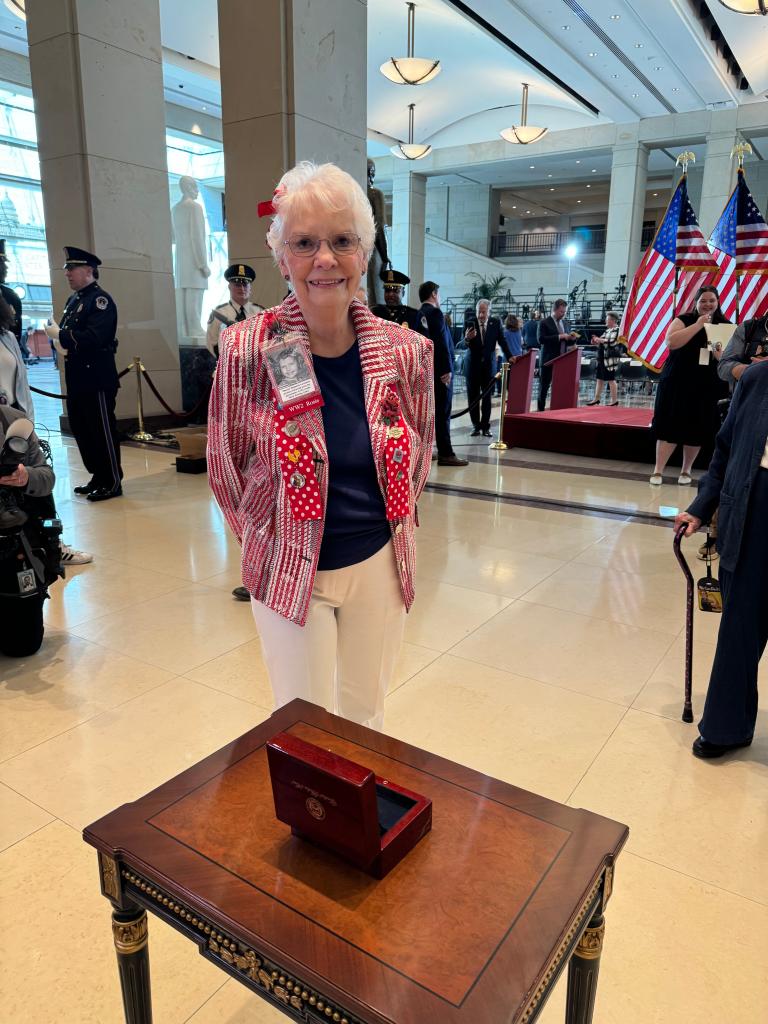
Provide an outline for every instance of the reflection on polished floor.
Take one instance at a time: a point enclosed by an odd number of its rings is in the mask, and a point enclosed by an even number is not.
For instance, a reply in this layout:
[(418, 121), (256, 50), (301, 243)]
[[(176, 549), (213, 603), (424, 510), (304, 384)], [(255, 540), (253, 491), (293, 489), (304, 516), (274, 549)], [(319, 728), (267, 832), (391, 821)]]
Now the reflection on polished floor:
[[(385, 729), (393, 735), (515, 784), (629, 823), (631, 839), (619, 863), (609, 916), (595, 1019), (598, 1024), (751, 1024), (768, 1018), (768, 812), (768, 711), (761, 711), (754, 746), (718, 764), (702, 763), (689, 754), (696, 727), (682, 724), (684, 590), (666, 526), (433, 492), (422, 497), (418, 588), (397, 675), (387, 701)], [(268, 716), (270, 693), (249, 608), (229, 597), (239, 578), (239, 555), (209, 494), (206, 479), (175, 474), (171, 454), (124, 447), (125, 498), (94, 507), (71, 493), (86, 477), (75, 448), (52, 432), (59, 509), (67, 542), (94, 552), (94, 564), (70, 570), (48, 606), (46, 640), (40, 654), (21, 663), (0, 658), (0, 890), (2, 921), (0, 1003), (4, 1022), (120, 1024), (122, 1011), (106, 901), (99, 894), (95, 857), (78, 834), (87, 822), (159, 784)], [(285, 1019), (205, 962), (170, 929), (149, 923), (156, 1020), (165, 1024), (276, 1024)], [(464, 470), (434, 470), (433, 480), (492, 490), (501, 476), (508, 492), (649, 513), (686, 501), (673, 484), (654, 494), (642, 481), (472, 463)], [(717, 617), (697, 615), (694, 701), (699, 711), (716, 638)], [(541, 1018), (547, 1024), (563, 1020), (564, 987), (561, 982)]]

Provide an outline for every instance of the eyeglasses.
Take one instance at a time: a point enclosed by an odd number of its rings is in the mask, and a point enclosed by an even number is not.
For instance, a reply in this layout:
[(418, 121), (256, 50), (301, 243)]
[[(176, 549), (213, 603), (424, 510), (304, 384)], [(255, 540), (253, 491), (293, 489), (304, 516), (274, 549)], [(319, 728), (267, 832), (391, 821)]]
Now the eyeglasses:
[(326, 242), (333, 253), (338, 256), (344, 256), (351, 255), (358, 251), (361, 241), (359, 236), (350, 232), (340, 232), (329, 238), (320, 238), (310, 235), (293, 235), (283, 243), (288, 247), (293, 255), (299, 257), (312, 257), (319, 251), (322, 241)]

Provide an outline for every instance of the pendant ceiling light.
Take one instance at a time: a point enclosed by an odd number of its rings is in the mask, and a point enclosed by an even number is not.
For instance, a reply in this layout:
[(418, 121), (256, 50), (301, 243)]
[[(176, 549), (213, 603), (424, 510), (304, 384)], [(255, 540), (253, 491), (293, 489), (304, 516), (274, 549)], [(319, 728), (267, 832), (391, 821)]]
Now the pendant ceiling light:
[(406, 3), (408, 9), (407, 22), (407, 57), (393, 58), (381, 65), (380, 71), (386, 78), (396, 84), (415, 85), (421, 85), (434, 79), (441, 72), (440, 61), (429, 58), (414, 57), (415, 15), (415, 3)]
[(414, 105), (412, 102), (408, 107), (409, 112), (408, 129), (408, 143), (400, 143), (390, 148), (393, 155), (401, 159), (410, 160), (417, 160), (426, 156), (431, 150), (431, 145), (415, 144), (413, 140), (414, 116)]
[(736, 13), (748, 15), (768, 15), (768, 0), (719, 0), (722, 6)]
[(5, 6), (21, 19), (26, 21), (25, 0), (4, 0)]
[(520, 125), (501, 130), (500, 135), (508, 142), (515, 144), (527, 145), (539, 141), (550, 129), (527, 125), (529, 84), (523, 83), (521, 119)]

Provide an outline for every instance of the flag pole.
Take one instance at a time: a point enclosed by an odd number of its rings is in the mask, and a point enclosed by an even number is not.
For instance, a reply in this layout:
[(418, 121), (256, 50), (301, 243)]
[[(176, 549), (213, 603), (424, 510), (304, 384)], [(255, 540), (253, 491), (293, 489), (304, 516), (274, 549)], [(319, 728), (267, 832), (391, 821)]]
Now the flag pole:
[[(681, 181), (687, 180), (687, 172), (689, 164), (696, 162), (696, 154), (692, 151), (686, 151), (678, 155), (675, 161), (676, 165), (682, 165), (682, 172)], [(672, 309), (673, 318), (677, 316), (677, 302), (679, 287), (679, 268), (676, 258), (675, 263), (675, 267), (673, 293), (673, 311)]]
[[(753, 152), (751, 144), (742, 141), (736, 144), (731, 151), (731, 158), (736, 156), (738, 161), (737, 172), (737, 181), (739, 174), (743, 175), (744, 156)], [(740, 294), (742, 279), (742, 274), (737, 271), (736, 278), (736, 299), (735, 320), (737, 325), (739, 323), (740, 311)]]

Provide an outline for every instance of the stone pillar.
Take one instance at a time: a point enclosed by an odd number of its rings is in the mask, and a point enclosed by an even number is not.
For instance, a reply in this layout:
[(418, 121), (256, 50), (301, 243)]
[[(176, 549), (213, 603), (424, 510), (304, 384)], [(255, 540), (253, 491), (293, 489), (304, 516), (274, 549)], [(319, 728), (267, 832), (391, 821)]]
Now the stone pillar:
[[(170, 204), (167, 171), (159, 10), (158, 0), (132, 0), (129, 17), (114, 4), (95, 4), (90, 0), (28, 0), (26, 7), (30, 64), (36, 118), (43, 200), (55, 315), (58, 320), (70, 292), (62, 271), (64, 245), (75, 245), (95, 253), (103, 262), (99, 283), (114, 297), (118, 310), (118, 370), (128, 365), (134, 355), (140, 355), (160, 392), (172, 407), (180, 408), (181, 396), (171, 246)], [(124, 420), (136, 416), (136, 388), (128, 378), (118, 394), (117, 417)], [(164, 411), (145, 388), (145, 411), (150, 414)]]
[(720, 216), (736, 183), (738, 161), (730, 156), (732, 149), (739, 139), (734, 129), (724, 131), (717, 131), (707, 135), (707, 147), (703, 165), (703, 172), (700, 203), (697, 211), (699, 224), (706, 239), (708, 238)]
[(395, 173), (393, 181), (392, 230), (392, 243), (390, 257), (394, 268), (408, 275), (412, 280), (406, 291), (405, 302), (419, 309), (418, 289), (424, 278), (424, 265), (426, 210), (426, 176), (407, 170), (403, 173)]
[(267, 222), (256, 217), (257, 202), (270, 199), (281, 174), (301, 160), (336, 163), (355, 177), (364, 189), (366, 180), (366, 54), (367, 6), (359, 0), (323, 0), (322, 5), (305, 0), (261, 0), (257, 3), (218, 3), (228, 242), (230, 259), (250, 263), (258, 274), (253, 289), (254, 301), (269, 307), (283, 298), (286, 288), (264, 243)]
[(628, 286), (640, 261), (643, 217), (645, 208), (648, 162), (648, 149), (638, 142), (636, 131), (621, 133), (620, 144), (616, 146), (613, 153), (604, 265), (604, 288), (610, 291), (617, 285), (620, 275), (626, 273)]
[(472, 185), (451, 186), (449, 190), (448, 240), (485, 256), (490, 254), (490, 237), (492, 229), (492, 190), (490, 186), (470, 184)]

